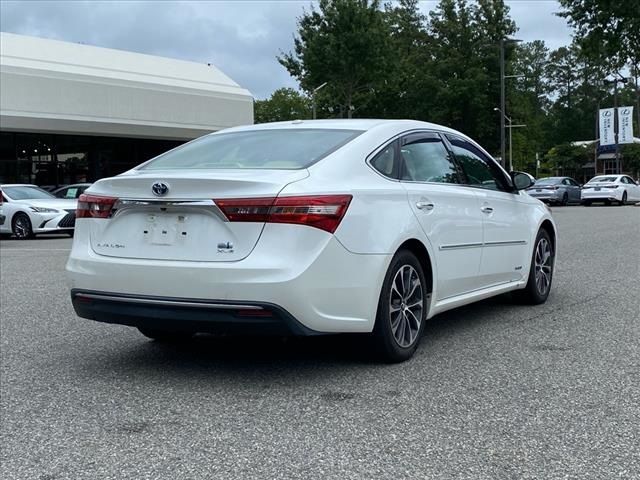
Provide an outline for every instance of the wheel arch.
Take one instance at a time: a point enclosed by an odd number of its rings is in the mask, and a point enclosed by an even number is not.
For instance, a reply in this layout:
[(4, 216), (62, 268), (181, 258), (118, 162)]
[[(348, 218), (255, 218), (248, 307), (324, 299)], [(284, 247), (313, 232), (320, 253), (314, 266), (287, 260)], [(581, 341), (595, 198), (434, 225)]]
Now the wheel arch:
[(423, 269), (424, 274), (427, 281), (428, 294), (433, 294), (434, 272), (431, 258), (425, 245), (420, 240), (412, 238), (403, 242), (398, 248), (395, 253), (401, 250), (409, 250), (417, 257)]
[(551, 240), (554, 254), (556, 253), (557, 234), (556, 229), (552, 222), (548, 219), (544, 219), (539, 228), (541, 230), (545, 230), (548, 234)]

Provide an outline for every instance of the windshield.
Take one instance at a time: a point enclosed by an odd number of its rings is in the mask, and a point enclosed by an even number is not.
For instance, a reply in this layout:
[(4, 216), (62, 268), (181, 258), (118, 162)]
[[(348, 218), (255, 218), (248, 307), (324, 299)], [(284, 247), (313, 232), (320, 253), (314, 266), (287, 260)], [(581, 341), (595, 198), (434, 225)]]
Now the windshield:
[(553, 185), (561, 182), (561, 178), (552, 177), (548, 177), (550, 178), (544, 178), (536, 180), (535, 185)]
[(270, 129), (228, 133), (210, 135), (200, 138), (159, 156), (138, 168), (145, 170), (178, 169), (300, 169), (305, 168), (336, 150), (360, 134), (361, 131), (324, 129)]
[(5, 186), (1, 188), (5, 194), (12, 200), (43, 199), (56, 198), (53, 195), (38, 187), (34, 186)]
[(586, 183), (598, 183), (605, 182), (609, 183), (614, 182), (617, 180), (617, 176), (602, 176), (598, 177), (595, 177), (590, 180)]

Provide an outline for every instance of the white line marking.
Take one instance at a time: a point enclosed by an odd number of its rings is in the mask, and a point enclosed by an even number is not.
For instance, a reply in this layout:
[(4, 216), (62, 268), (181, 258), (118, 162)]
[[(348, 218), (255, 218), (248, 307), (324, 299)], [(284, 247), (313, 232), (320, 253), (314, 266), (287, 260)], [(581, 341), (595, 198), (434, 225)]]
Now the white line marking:
[(11, 248), (3, 247), (5, 248), (0, 248), (0, 252), (13, 251), (69, 251), (72, 249), (64, 249), (60, 248), (58, 249), (54, 248), (50, 249), (40, 249), (32, 248), (34, 249), (24, 248)]

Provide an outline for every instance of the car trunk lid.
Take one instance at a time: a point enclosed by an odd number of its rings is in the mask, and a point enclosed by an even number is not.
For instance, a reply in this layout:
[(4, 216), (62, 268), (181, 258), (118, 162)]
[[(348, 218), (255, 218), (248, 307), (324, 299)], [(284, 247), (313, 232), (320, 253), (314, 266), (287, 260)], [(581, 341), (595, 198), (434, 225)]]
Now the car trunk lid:
[[(90, 239), (92, 250), (101, 255), (124, 258), (141, 259), (195, 261), (238, 261), (248, 256), (258, 242), (265, 222), (229, 222), (213, 200), (244, 198), (273, 198), (288, 184), (308, 177), (308, 170), (244, 170), (160, 171), (139, 173), (135, 171), (124, 175), (97, 182), (86, 194), (92, 195), (117, 197), (110, 218), (91, 220)], [(154, 195), (152, 186), (163, 184), (168, 191), (162, 195), (162, 187)]]

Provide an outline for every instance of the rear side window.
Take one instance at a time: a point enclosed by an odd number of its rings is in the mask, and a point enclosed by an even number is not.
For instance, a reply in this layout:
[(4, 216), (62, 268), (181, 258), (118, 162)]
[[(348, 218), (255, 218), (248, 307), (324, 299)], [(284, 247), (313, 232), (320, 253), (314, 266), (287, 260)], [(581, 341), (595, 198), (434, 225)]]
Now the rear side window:
[(210, 135), (200, 138), (159, 156), (138, 168), (144, 170), (181, 169), (301, 169), (307, 167), (341, 147), (359, 135), (361, 131), (334, 129), (267, 129), (225, 133)]
[(449, 156), (448, 152), (439, 136), (435, 134), (419, 134), (406, 137), (400, 149), (400, 154), (403, 164), (401, 179), (410, 181), (442, 183), (459, 183), (458, 177), (455, 165)]
[(454, 153), (466, 176), (469, 185), (492, 190), (508, 191), (511, 189), (499, 168), (476, 147), (471, 143), (463, 139), (453, 136), (446, 135), (452, 146)]
[(396, 150), (396, 141), (394, 141), (378, 153), (371, 161), (371, 166), (384, 176), (392, 178), (397, 178), (397, 163), (395, 154)]

